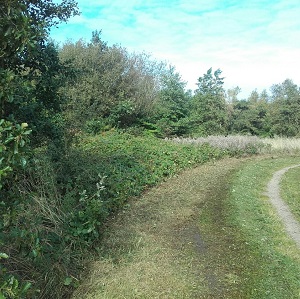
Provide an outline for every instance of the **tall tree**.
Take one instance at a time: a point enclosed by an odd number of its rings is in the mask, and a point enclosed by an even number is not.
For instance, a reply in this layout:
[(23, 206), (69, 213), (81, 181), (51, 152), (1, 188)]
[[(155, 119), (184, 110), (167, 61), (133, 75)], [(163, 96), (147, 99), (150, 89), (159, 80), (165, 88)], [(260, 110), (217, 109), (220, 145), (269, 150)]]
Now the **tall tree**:
[(152, 122), (156, 121), (157, 125), (162, 136), (177, 135), (181, 135), (187, 133), (188, 126), (185, 119), (189, 113), (189, 108), (190, 100), (191, 96), (189, 92), (185, 90), (186, 84), (182, 79), (180, 75), (176, 70), (174, 66), (168, 66), (163, 73), (160, 79), (160, 86), (159, 99), (156, 103), (155, 108), (155, 114), (152, 118)]
[(283, 83), (274, 85), (271, 88), (271, 117), (272, 133), (277, 135), (291, 137), (300, 135), (300, 88), (289, 79), (286, 79)]
[(224, 82), (224, 78), (220, 77), (222, 72), (219, 68), (214, 73), (211, 67), (203, 76), (199, 78), (197, 84), (198, 88), (195, 92), (194, 97), (192, 101), (192, 118), (194, 125), (194, 129), (200, 133), (205, 135), (218, 134), (225, 134), (227, 129), (226, 121), (227, 121), (226, 113), (225, 92), (223, 86)]
[(64, 94), (69, 100), (66, 110), (67, 115), (72, 124), (82, 128), (86, 121), (99, 121), (103, 120), (110, 123), (114, 126), (126, 127), (131, 125), (136, 122), (139, 118), (152, 113), (152, 108), (154, 103), (158, 97), (160, 87), (159, 82), (159, 78), (164, 65), (155, 61), (151, 60), (149, 56), (145, 54), (130, 54), (126, 49), (116, 45), (108, 46), (103, 42), (99, 36), (100, 32), (94, 33), (90, 44), (80, 40), (75, 43), (69, 42), (64, 44), (60, 52), (60, 57), (62, 61), (66, 61), (70, 60), (77, 73), (75, 80), (71, 81), (63, 90)]
[(46, 106), (51, 111), (57, 109), (58, 105), (57, 100), (57, 88), (61, 81), (58, 77), (63, 71), (63, 67), (59, 64), (56, 47), (48, 41), (49, 32), (51, 27), (67, 20), (70, 16), (78, 14), (76, 3), (74, 0), (64, 0), (59, 4), (51, 0), (9, 0), (11, 1), (0, 1), (0, 95), (0, 118), (3, 118), (21, 122), (34, 122), (37, 126), (37, 119), (46, 111), (41, 111), (41, 106)]

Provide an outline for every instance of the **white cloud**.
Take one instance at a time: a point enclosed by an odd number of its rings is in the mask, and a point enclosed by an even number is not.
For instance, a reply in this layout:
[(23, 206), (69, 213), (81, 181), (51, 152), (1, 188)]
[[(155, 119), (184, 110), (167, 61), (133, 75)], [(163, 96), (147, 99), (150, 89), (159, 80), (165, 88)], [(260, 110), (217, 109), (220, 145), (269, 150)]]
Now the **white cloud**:
[(151, 53), (154, 58), (168, 61), (175, 66), (185, 80), (189, 81), (189, 87), (194, 89), (198, 77), (203, 75), (209, 67), (220, 68), (224, 73), (226, 87), (241, 86), (244, 98), (255, 88), (261, 90), (290, 77), (295, 83), (300, 84), (298, 54), (300, 46), (299, 32), (300, 28), (300, 8), (297, 0), (230, 0), (226, 1), (218, 0), (207, 1), (173, 0), (154, 0), (150, 1), (136, 0), (117, 0), (113, 1), (103, 0), (78, 0), (82, 15), (71, 19), (68, 25), (62, 26), (60, 30), (55, 30), (53, 36), (57, 40), (65, 40), (67, 36), (75, 40), (81, 37), (90, 39), (92, 30), (103, 30), (103, 39), (110, 44), (118, 43), (132, 51), (140, 52), (145, 51)]

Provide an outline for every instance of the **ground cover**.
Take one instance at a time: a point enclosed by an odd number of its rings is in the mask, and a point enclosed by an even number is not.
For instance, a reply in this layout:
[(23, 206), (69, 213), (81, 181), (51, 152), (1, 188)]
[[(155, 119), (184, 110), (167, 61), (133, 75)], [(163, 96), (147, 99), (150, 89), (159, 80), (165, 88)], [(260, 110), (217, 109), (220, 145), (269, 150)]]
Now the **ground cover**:
[(300, 183), (299, 185), (300, 179), (300, 169), (299, 167), (297, 168), (291, 169), (287, 172), (286, 172), (282, 178), (281, 185), (281, 197), (283, 198), (290, 208), (297, 220), (300, 221)]
[(74, 295), (74, 298), (237, 298), (298, 298), (300, 287), (300, 256), (293, 241), (287, 236), (278, 216), (270, 204), (265, 193), (267, 183), (273, 172), (288, 165), (299, 163), (299, 158), (285, 158), (265, 159), (259, 158), (252, 160), (225, 159), (189, 170), (151, 190), (137, 201), (131, 203), (130, 207), (115, 217), (107, 229), (99, 255), (99, 259), (91, 263), (89, 276)]
[(231, 221), (233, 225), (237, 227), (240, 232), (240, 238), (244, 239), (244, 243), (250, 255), (246, 255), (250, 265), (251, 259), (253, 266), (242, 271), (244, 284), (247, 288), (245, 290), (248, 298), (298, 298), (300, 287), (300, 255), (295, 242), (287, 235), (283, 224), (280, 217), (270, 203), (269, 199), (264, 192), (269, 181), (275, 172), (285, 167), (298, 164), (300, 159), (296, 157), (269, 159), (251, 162), (241, 169), (236, 175), (232, 185), (231, 196)]

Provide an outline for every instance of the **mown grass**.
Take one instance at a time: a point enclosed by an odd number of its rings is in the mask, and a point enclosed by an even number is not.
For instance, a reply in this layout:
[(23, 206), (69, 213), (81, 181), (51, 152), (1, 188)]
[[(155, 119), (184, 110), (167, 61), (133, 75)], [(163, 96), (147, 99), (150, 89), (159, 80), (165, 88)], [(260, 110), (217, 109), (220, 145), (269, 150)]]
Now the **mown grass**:
[(269, 159), (261, 158), (244, 160), (230, 159), (204, 165), (182, 173), (179, 177), (173, 178), (146, 193), (140, 200), (131, 202), (131, 207), (111, 219), (104, 237), (98, 260), (91, 262), (89, 276), (75, 293), (73, 298), (99, 299), (104, 298), (260, 298), (299, 298), (300, 286), (300, 253), (294, 243), (286, 234), (284, 227), (265, 194), (267, 184), (274, 172), (284, 167), (299, 163), (300, 158), (291, 157), (287, 158)]
[[(228, 147), (215, 147), (205, 142), (196, 146), (168, 141), (150, 137), (136, 137), (125, 133), (109, 132), (103, 135), (93, 136), (81, 136), (77, 141), (61, 159), (52, 159), (60, 153), (48, 155), (51, 149), (42, 148), (37, 150), (31, 167), (14, 187), (24, 198), (24, 204), (16, 215), (11, 233), (7, 230), (3, 236), (5, 250), (11, 257), (6, 266), (32, 282), (34, 286), (31, 298), (66, 298), (81, 279), (81, 271), (87, 260), (93, 258), (96, 250), (100, 250), (102, 259), (108, 262), (103, 270), (114, 282), (121, 284), (113, 272), (111, 278), (105, 267), (119, 269), (119, 261), (130, 259), (137, 248), (144, 247), (144, 238), (151, 246), (140, 257), (141, 262), (148, 256), (153, 258), (144, 269), (144, 274), (136, 278), (137, 282), (142, 281), (145, 286), (137, 289), (149, 288), (149, 293), (133, 295), (142, 298), (173, 298), (199, 298), (199, 294), (205, 294), (203, 298), (210, 298), (211, 294), (238, 296), (243, 288), (236, 282), (241, 281), (233, 265), (239, 265), (238, 259), (247, 260), (236, 252), (230, 256), (232, 244), (237, 244), (240, 239), (235, 239), (238, 233), (228, 221), (227, 205), (226, 201), (230, 184), (230, 171), (223, 177), (224, 170), (228, 166), (212, 166), (213, 172), (205, 168), (194, 174), (205, 181), (199, 183), (191, 176), (184, 178), (178, 177), (177, 186), (171, 187), (176, 191), (168, 197), (169, 191), (160, 199), (166, 203), (174, 201), (174, 206), (165, 213), (171, 217), (173, 222), (164, 222), (156, 232), (173, 226), (179, 235), (166, 237), (159, 235), (144, 237), (144, 232), (132, 233), (132, 222), (141, 225), (159, 217), (160, 221), (165, 217), (163, 206), (156, 207), (155, 200), (149, 202), (149, 208), (142, 207), (142, 217), (136, 221), (134, 213), (127, 221), (121, 223), (119, 228), (129, 228), (123, 235), (122, 230), (111, 233), (110, 224), (113, 228), (116, 214), (135, 205), (133, 199), (167, 178), (176, 177), (182, 170), (209, 162), (215, 163), (219, 159), (229, 156), (258, 153), (260, 147), (250, 146), (244, 150), (232, 144)], [(131, 290), (130, 273), (139, 272), (140, 264), (129, 268), (123, 264), (124, 268), (121, 277), (128, 277), (123, 284), (124, 288), (118, 292), (114, 284), (110, 284), (115, 291), (113, 299)], [(195, 203), (191, 208), (188, 202), (189, 197), (182, 192), (186, 187), (191, 189), (200, 186), (193, 198), (199, 203), (203, 201), (201, 212)], [(201, 258), (195, 252), (194, 248), (199, 248), (204, 237), (199, 232), (199, 224), (197, 215), (201, 215), (203, 232), (207, 229), (205, 250), (201, 252)], [(166, 291), (164, 282), (170, 279), (170, 287)], [(152, 277), (157, 277), (153, 284), (149, 283)], [(213, 215), (215, 221), (209, 221), (209, 215)], [(104, 234), (104, 244), (98, 242)], [(234, 264), (227, 263), (229, 255)], [(104, 182), (99, 178), (98, 174), (105, 177)], [(154, 222), (151, 226), (156, 228), (158, 223)], [(210, 206), (210, 197), (215, 198)], [(212, 180), (209, 174), (218, 178)], [(251, 261), (244, 268), (250, 268)], [(129, 243), (123, 243), (126, 237)], [(188, 228), (191, 223), (192, 229), (181, 229)], [(245, 248), (243, 242), (240, 248)], [(172, 215), (176, 209), (176, 216)], [(34, 291), (40, 289), (39, 294)], [(247, 251), (240, 250), (241, 254)]]
[(300, 253), (294, 242), (288, 237), (278, 215), (270, 204), (268, 199), (264, 193), (267, 183), (271, 178), (274, 172), (284, 167), (300, 163), (300, 158), (294, 157), (286, 158), (270, 159), (259, 161), (249, 163), (237, 173), (233, 182), (231, 193), (230, 207), (231, 213), (228, 214), (228, 219), (239, 233), (239, 238), (248, 252), (244, 259), (240, 261), (240, 265), (253, 265), (237, 273), (241, 280), (246, 298), (299, 298), (300, 294)]
[(300, 183), (299, 185), (300, 179), (300, 167), (295, 168), (291, 169), (283, 175), (281, 182), (281, 195), (282, 199), (286, 202), (294, 215), (299, 222), (300, 222)]
[[(231, 298), (238, 292), (231, 284), (230, 268), (222, 279), (224, 265), (220, 263), (220, 268), (212, 267), (211, 251), (217, 245), (204, 242), (202, 231), (199, 227), (199, 215), (208, 201), (226, 198), (231, 174), (241, 161), (234, 159), (225, 159), (214, 164), (210, 163), (182, 173), (179, 177), (174, 177), (157, 187), (150, 190), (137, 201), (131, 201), (131, 206), (111, 220), (103, 238), (98, 260), (91, 263), (88, 277), (78, 290), (74, 294), (73, 298), (92, 298), (96, 299), (109, 298), (219, 298), (226, 293)], [(217, 247), (219, 253), (223, 253), (223, 246)], [(225, 260), (227, 250), (225, 249), (223, 256)]]

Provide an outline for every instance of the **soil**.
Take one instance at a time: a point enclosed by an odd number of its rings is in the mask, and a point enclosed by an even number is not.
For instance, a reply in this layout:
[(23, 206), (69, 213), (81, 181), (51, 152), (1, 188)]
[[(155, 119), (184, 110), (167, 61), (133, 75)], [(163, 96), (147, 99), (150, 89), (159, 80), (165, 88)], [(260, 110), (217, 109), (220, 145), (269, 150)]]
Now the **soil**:
[(267, 188), (267, 193), (270, 199), (271, 204), (274, 206), (278, 214), (285, 226), (285, 228), (288, 234), (296, 243), (300, 249), (300, 225), (293, 215), (286, 203), (282, 199), (280, 195), (280, 180), (284, 173), (293, 168), (300, 167), (300, 164), (284, 168), (276, 172), (268, 184)]

